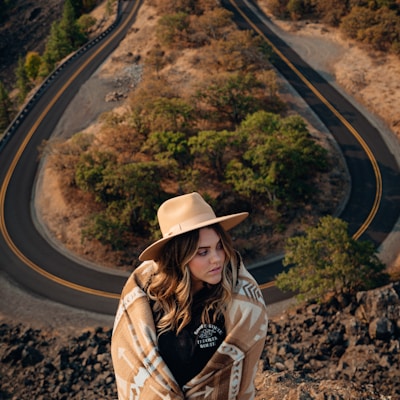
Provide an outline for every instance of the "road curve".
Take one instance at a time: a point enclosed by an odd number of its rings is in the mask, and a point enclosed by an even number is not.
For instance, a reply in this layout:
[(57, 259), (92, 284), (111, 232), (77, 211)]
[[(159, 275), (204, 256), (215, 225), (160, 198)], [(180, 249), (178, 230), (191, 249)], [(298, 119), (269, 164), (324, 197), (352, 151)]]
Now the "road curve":
[[(28, 112), (0, 155), (0, 180), (2, 184), (0, 194), (0, 266), (17, 281), (31, 290), (52, 299), (75, 307), (108, 314), (114, 314), (121, 289), (126, 279), (126, 274), (100, 268), (88, 268), (56, 249), (39, 233), (32, 215), (32, 194), (39, 165), (37, 149), (41, 142), (50, 136), (62, 114), (81, 86), (118, 44), (134, 21), (140, 1), (128, 1), (113, 34), (71, 62), (54, 78), (51, 85)], [(377, 244), (381, 243), (392, 229), (400, 214), (400, 187), (397, 183), (399, 172), (397, 163), (376, 129), (345, 99), (270, 30), (258, 16), (261, 10), (254, 13), (244, 1), (225, 1), (225, 6), (233, 11), (239, 27), (254, 29), (276, 48), (275, 66), (288, 80), (330, 130), (343, 151), (352, 179), (352, 188), (348, 202), (340, 217), (349, 222), (350, 229), (355, 236), (372, 240)], [(256, 266), (251, 271), (258, 281), (263, 284), (272, 280), (281, 267), (279, 258), (274, 264)], [(267, 303), (287, 297), (275, 289), (268, 292)]]
[(379, 245), (391, 231), (400, 214), (400, 206), (399, 167), (393, 155), (379, 132), (356, 107), (345, 98), (320, 75), (316, 72), (268, 27), (264, 21), (269, 19), (253, 2), (246, 0), (225, 0), (227, 8), (234, 12), (238, 25), (245, 29), (253, 29), (265, 39), (276, 50), (277, 54), (272, 63), (307, 103), (329, 129), (343, 152), (352, 180), (352, 186), (349, 200), (340, 217), (349, 223), (350, 231), (356, 238), (369, 239)]
[(55, 73), (32, 107), (22, 114), (20, 123), (9, 138), (0, 155), (0, 228), (1, 232), (0, 243), (0, 267), (4, 270), (15, 280), (32, 291), (59, 302), (67, 304), (75, 307), (108, 314), (114, 314), (121, 289), (126, 279), (126, 275), (104, 268), (88, 268), (81, 265), (75, 260), (62, 253), (45, 239), (35, 225), (32, 207), (33, 190), (39, 166), (38, 149), (42, 142), (50, 137), (68, 104), (73, 100), (80, 87), (97, 69), (112, 52), (123, 38), (134, 22), (142, 0), (128, 1), (121, 1), (124, 7), (119, 14), (116, 25), (108, 35), (92, 42), (88, 48), (78, 52), (78, 56), (73, 56)]

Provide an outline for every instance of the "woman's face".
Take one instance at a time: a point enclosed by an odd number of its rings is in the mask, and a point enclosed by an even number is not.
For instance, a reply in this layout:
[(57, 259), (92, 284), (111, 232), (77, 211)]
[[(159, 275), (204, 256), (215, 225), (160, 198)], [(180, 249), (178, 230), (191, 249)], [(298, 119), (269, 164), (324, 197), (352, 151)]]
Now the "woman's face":
[(190, 260), (188, 264), (191, 275), (192, 283), (192, 293), (195, 293), (202, 288), (204, 283), (207, 283), (213, 285), (217, 284), (221, 281), (226, 255), (219, 236), (212, 228), (203, 228), (199, 230), (199, 238), (198, 247), (195, 256)]

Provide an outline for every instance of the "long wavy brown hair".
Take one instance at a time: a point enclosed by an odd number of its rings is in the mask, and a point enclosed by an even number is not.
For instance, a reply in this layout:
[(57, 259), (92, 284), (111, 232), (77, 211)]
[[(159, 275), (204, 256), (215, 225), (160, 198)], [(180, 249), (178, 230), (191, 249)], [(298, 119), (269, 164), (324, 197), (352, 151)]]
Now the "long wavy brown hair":
[[(199, 230), (194, 230), (175, 237), (166, 244), (157, 260), (158, 269), (145, 289), (149, 298), (152, 302), (158, 334), (171, 330), (178, 334), (191, 320), (192, 295), (191, 290), (192, 284), (190, 271), (188, 265), (189, 261), (194, 257), (198, 249), (199, 237)], [(207, 227), (213, 229), (219, 237), (226, 255), (223, 269), (221, 282), (216, 285), (208, 285), (210, 293), (201, 316), (202, 323), (208, 323), (213, 322), (222, 315), (232, 298), (232, 294), (237, 280), (239, 257), (233, 246), (230, 235), (218, 224)]]

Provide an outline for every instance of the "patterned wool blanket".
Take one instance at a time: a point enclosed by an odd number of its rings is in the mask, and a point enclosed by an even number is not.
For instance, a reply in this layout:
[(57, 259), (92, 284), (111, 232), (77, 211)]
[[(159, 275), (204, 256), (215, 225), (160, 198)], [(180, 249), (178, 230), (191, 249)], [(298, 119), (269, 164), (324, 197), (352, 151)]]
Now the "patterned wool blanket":
[(155, 269), (154, 261), (146, 261), (132, 273), (123, 290), (115, 319), (111, 345), (112, 356), (118, 391), (119, 400), (132, 399), (148, 400), (165, 399), (173, 400), (184, 399), (230, 400), (234, 399), (249, 400), (254, 398), (254, 379), (266, 336), (268, 322), (265, 304), (260, 290), (254, 279), (241, 263), (239, 271), (239, 277), (233, 300), (225, 313), (226, 338), (200, 373), (187, 383), (183, 388), (179, 387), (169, 369), (158, 353), (156, 331), (148, 298), (142, 289)]

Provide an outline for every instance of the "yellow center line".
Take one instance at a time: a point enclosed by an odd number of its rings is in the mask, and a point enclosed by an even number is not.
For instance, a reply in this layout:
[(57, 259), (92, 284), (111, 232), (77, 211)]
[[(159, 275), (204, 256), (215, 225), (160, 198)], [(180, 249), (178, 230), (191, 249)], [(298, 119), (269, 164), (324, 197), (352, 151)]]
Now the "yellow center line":
[(48, 279), (59, 284), (81, 292), (103, 297), (118, 299), (121, 295), (87, 287), (67, 281), (45, 270), (33, 262), (24, 255), (13, 242), (8, 232), (5, 221), (5, 198), (8, 186), (10, 182), (13, 173), (20, 158), (28, 143), (48, 113), (67, 88), (76, 78), (82, 71), (94, 58), (97, 54), (101, 52), (114, 37), (127, 25), (130, 18), (135, 13), (139, 6), (140, 1), (137, 1), (130, 14), (122, 25), (117, 28), (115, 32), (105, 39), (103, 43), (95, 53), (79, 68), (76, 71), (57, 93), (41, 114), (27, 134), (13, 159), (7, 172), (0, 191), (0, 229), (9, 247), (20, 260), (33, 270)]
[(371, 163), (375, 175), (376, 185), (376, 191), (373, 205), (366, 219), (353, 236), (354, 239), (357, 239), (365, 232), (377, 213), (382, 196), (382, 178), (378, 164), (372, 152), (365, 141), (357, 131), (315, 87), (307, 79), (290, 61), (265, 35), (241, 10), (234, 0), (230, 0), (230, 2), (248, 23), (271, 47), (274, 51), (296, 74), (305, 84), (318, 98), (341, 122), (352, 134), (360, 144), (366, 153)]
[(264, 283), (259, 285), (259, 288), (262, 290), (272, 287), (276, 286), (275, 285), (275, 281), (269, 281), (271, 282)]

